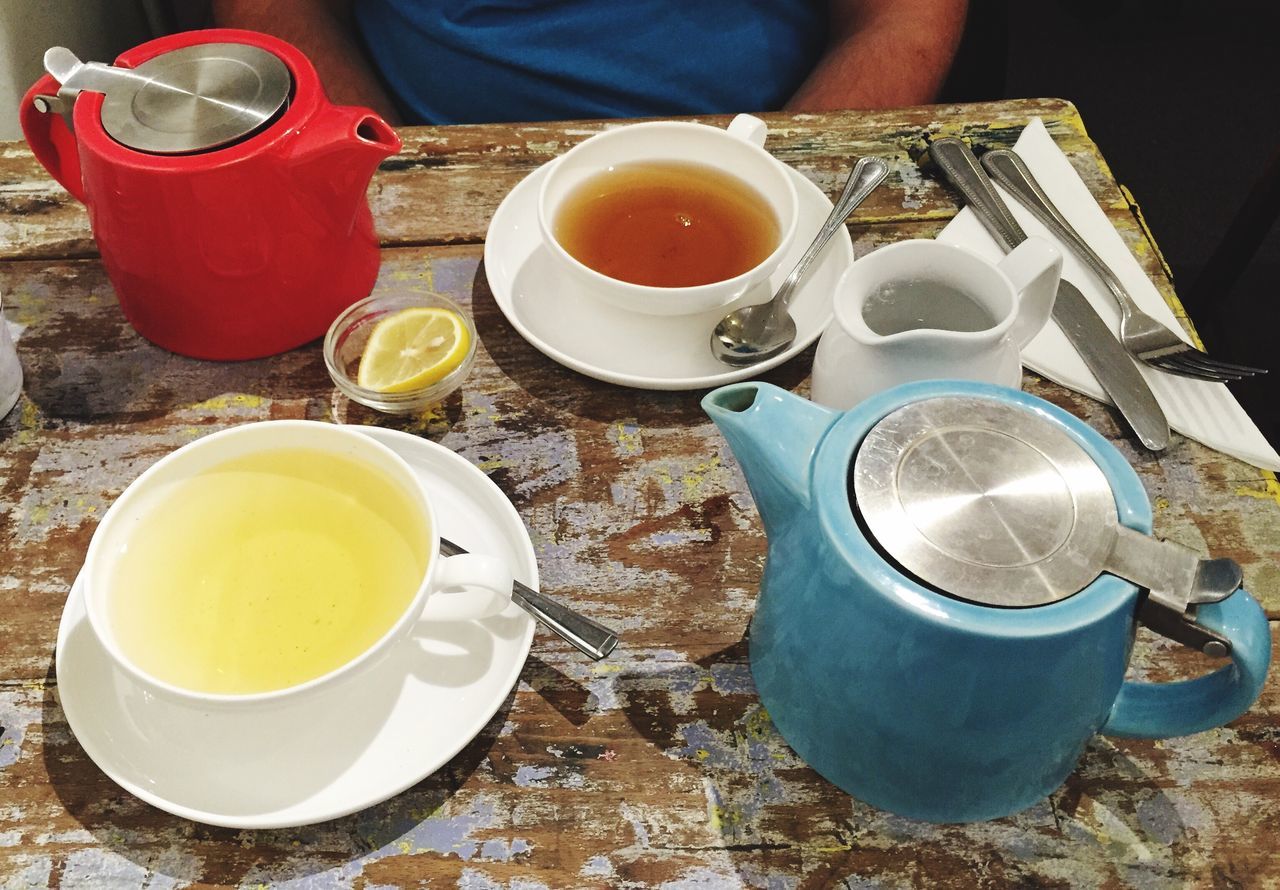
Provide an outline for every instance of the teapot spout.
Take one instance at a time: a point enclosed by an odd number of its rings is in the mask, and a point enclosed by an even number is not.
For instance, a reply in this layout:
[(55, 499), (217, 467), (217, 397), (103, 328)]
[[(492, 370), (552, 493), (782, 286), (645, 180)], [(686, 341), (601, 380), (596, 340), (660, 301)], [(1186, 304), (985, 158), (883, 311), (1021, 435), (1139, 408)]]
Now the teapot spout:
[(352, 218), (365, 201), (367, 187), (381, 161), (399, 151), (403, 145), (395, 130), (373, 111), (364, 107), (326, 105), (298, 133), (296, 175), (311, 179), (310, 189), (314, 194), (323, 195), (331, 207), (345, 209), (349, 206)]
[(346, 150), (351, 163), (363, 170), (366, 184), (372, 177), (381, 161), (399, 152), (403, 144), (395, 130), (379, 116), (367, 109), (358, 107), (338, 107), (338, 111), (348, 113), (348, 129), (346, 135)]
[(768, 534), (775, 523), (783, 522), (795, 511), (809, 507), (810, 476), (813, 458), (821, 441), (839, 416), (838, 412), (822, 407), (771, 384), (760, 382), (747, 382), (722, 387), (707, 394), (700, 403), (725, 437), (741, 466)]

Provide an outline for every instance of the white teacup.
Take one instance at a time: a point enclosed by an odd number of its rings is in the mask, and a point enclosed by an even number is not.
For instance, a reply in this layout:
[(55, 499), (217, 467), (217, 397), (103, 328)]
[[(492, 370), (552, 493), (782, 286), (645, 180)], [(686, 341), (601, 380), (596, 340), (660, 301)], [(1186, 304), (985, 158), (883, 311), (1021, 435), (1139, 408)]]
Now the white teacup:
[(22, 391), (23, 375), (15, 344), (10, 336), (4, 319), (3, 304), (3, 296), (0, 294), (0, 421), (4, 418), (15, 405)]
[[(591, 295), (633, 312), (658, 315), (694, 314), (741, 301), (744, 305), (769, 299), (768, 281), (791, 246), (797, 224), (799, 199), (793, 182), (785, 167), (762, 148), (766, 132), (765, 123), (748, 115), (737, 115), (726, 129), (688, 122), (648, 122), (614, 127), (587, 139), (553, 162), (541, 186), (538, 202), (538, 219), (544, 244), (561, 267)], [(754, 267), (728, 279), (700, 285), (679, 287), (657, 287), (631, 283), (604, 275), (576, 259), (555, 238), (555, 222), (564, 202), (584, 181), (621, 164), (688, 162), (708, 165), (736, 178), (760, 195), (777, 221), (780, 239), (771, 253)]]
[(834, 318), (822, 335), (814, 359), (811, 397), (820, 404), (844, 411), (876, 393), (902, 383), (932, 379), (978, 380), (1020, 389), (1020, 350), (1039, 332), (1050, 316), (1060, 279), (1062, 256), (1053, 243), (1030, 237), (996, 264), (960, 247), (930, 240), (908, 240), (879, 248), (850, 265), (837, 285), (834, 300)]
[[(498, 559), (474, 554), (442, 557), (437, 523), (429, 497), (411, 467), (391, 449), (357, 432), (319, 421), (286, 420), (252, 423), (210, 434), (165, 456), (131, 483), (105, 514), (90, 543), (82, 576), (88, 620), (112, 661), (149, 691), (201, 708), (276, 705), (313, 694), (368, 667), (387, 654), (421, 617), (445, 621), (488, 617), (509, 604), (513, 576)], [(343, 569), (321, 578), (313, 599), (308, 586), (296, 584), (271, 606), (271, 560), (251, 561), (245, 551), (214, 553), (197, 541), (189, 547), (205, 556), (177, 572), (170, 572), (166, 551), (140, 564), (146, 529), (178, 550), (199, 534), (219, 538), (218, 529), (252, 522), (254, 511), (280, 511), (280, 485), (293, 485), (343, 509), (313, 522), (287, 511), (283, 521), (258, 522), (263, 532), (249, 539), (302, 545)], [(216, 634), (233, 624), (226, 650), (258, 655), (296, 674), (311, 663), (291, 668), (289, 646), (312, 640), (333, 666), (287, 684), (248, 691), (225, 691), (216, 684), (195, 685), (185, 681), (184, 665), (164, 640), (180, 640), (184, 634)], [(359, 553), (357, 535), (372, 527), (402, 530), (395, 543), (402, 584), (361, 594), (366, 600), (351, 599), (376, 566), (351, 562)], [(242, 588), (226, 584), (227, 572), (243, 572), (264, 595), (250, 608), (221, 611), (211, 603), (240, 602), (225, 592)], [(175, 494), (231, 488), (230, 479), (242, 480), (225, 502), (208, 497), (209, 524)], [(166, 565), (154, 573), (169, 586), (127, 584), (156, 564)], [(386, 593), (380, 617), (366, 621), (361, 604)], [(176, 615), (176, 619), (155, 618), (156, 626), (180, 629), (163, 640), (147, 635), (154, 615)], [(266, 637), (267, 651), (246, 645), (238, 627)], [(192, 516), (188, 524), (171, 537), (169, 516)], [(304, 623), (326, 621), (328, 637), (316, 637)], [(325, 589), (327, 579), (344, 575), (357, 583)], [(263, 469), (253, 462), (265, 459), (281, 462), (284, 470)], [(219, 568), (214, 582), (202, 568), (203, 559)], [(353, 526), (354, 516), (373, 516), (377, 523)], [(151, 613), (137, 613), (141, 601), (161, 605)], [(331, 466), (353, 468), (351, 475), (326, 474)], [(266, 621), (279, 622), (280, 633), (268, 632)], [(333, 652), (323, 649), (324, 640), (336, 641)], [(140, 585), (154, 591), (138, 599)], [(357, 622), (339, 621), (341, 615), (358, 617)], [(320, 615), (324, 603), (335, 612)], [(332, 515), (348, 521), (329, 524)]]

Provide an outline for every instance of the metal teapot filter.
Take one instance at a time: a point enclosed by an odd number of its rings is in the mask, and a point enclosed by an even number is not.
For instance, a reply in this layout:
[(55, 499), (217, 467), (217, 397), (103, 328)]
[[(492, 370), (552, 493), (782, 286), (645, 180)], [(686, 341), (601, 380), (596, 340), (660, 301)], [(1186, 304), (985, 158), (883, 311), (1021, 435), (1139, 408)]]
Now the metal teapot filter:
[(104, 130), (119, 143), (139, 151), (160, 154), (186, 154), (217, 149), (255, 133), (275, 118), (287, 106), (293, 82), (287, 66), (273, 53), (247, 44), (211, 43), (185, 47), (161, 54), (131, 69), (94, 62), (83, 63), (68, 49), (54, 46), (44, 54), (45, 69), (61, 84), (56, 96), (42, 95), (34, 100), (39, 111), (62, 113), (70, 126), (72, 108), (79, 93), (86, 90), (104, 94), (101, 117)]
[(1078, 593), (1106, 571), (1150, 591), (1137, 613), (1140, 621), (1160, 633), (1217, 658), (1230, 654), (1230, 641), (1195, 622), (1196, 605), (1225, 599), (1241, 585), (1240, 567), (1230, 559), (1202, 559), (1190, 549), (1128, 529), (1119, 523), (1113, 493), (1103, 473), (1088, 453), (1060, 428), (1035, 413), (991, 399), (968, 397), (940, 397), (907, 404), (883, 418), (860, 444), (850, 473), (853, 505), (870, 536), (884, 553), (927, 585), (959, 599), (990, 606), (1025, 607), (1047, 605)]

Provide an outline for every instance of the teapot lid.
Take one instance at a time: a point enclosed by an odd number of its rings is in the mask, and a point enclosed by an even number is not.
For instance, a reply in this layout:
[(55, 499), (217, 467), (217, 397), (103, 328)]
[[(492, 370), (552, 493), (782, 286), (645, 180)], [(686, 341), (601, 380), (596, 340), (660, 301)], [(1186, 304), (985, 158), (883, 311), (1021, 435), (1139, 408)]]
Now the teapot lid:
[(255, 46), (227, 42), (198, 44), (163, 53), (131, 69), (94, 62), (82, 63), (68, 50), (56, 46), (45, 54), (45, 67), (61, 84), (57, 99), (74, 100), (83, 89), (104, 94), (101, 117), (104, 129), (113, 139), (134, 150), (163, 154), (183, 154), (210, 150), (244, 138), (274, 118), (288, 103), (293, 80), (286, 64), (273, 53)]
[(186, 47), (156, 56), (133, 69), (136, 87), (107, 91), (102, 109), (103, 128), (118, 141), (137, 150), (168, 154), (204, 151), (238, 140), (272, 119), (288, 100), (292, 82), (288, 69), (276, 55), (257, 47), (234, 43), (210, 43)]
[(1118, 521), (1113, 492), (1100, 467), (1070, 436), (1035, 412), (989, 398), (945, 396), (910, 403), (887, 415), (869, 432), (857, 451), (852, 471), (853, 497), (871, 536), (886, 553), (922, 581), (956, 598), (987, 605), (1017, 607), (1049, 604), (1079, 592), (1098, 576), (1115, 536)]

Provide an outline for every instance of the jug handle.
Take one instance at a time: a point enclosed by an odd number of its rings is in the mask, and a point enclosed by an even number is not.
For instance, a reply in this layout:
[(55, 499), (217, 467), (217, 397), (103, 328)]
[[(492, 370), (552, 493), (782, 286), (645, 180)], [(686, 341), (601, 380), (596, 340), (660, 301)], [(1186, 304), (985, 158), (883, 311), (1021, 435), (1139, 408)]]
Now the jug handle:
[(1232, 663), (1210, 674), (1192, 680), (1163, 683), (1124, 682), (1100, 733), (1118, 737), (1143, 738), (1167, 738), (1194, 733), (1224, 725), (1244, 713), (1259, 696), (1267, 673), (1271, 647), (1270, 627), (1265, 612), (1253, 597), (1241, 588), (1222, 602), (1198, 606), (1196, 622), (1225, 636), (1232, 644)]
[(1014, 322), (1009, 330), (1009, 335), (1021, 350), (1046, 324), (1051, 314), (1061, 276), (1062, 258), (1061, 252), (1044, 238), (1028, 237), (999, 262), (998, 267), (1011, 281), (1019, 298)]
[(21, 129), (35, 157), (61, 186), (81, 202), (85, 202), (79, 155), (75, 135), (60, 114), (52, 111), (42, 112), (36, 106), (36, 96), (41, 95), (56, 95), (60, 85), (52, 76), (45, 74), (28, 90), (21, 103), (19, 114)]

